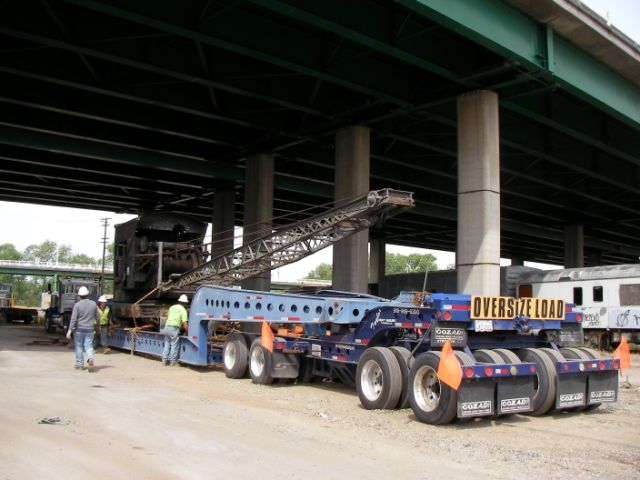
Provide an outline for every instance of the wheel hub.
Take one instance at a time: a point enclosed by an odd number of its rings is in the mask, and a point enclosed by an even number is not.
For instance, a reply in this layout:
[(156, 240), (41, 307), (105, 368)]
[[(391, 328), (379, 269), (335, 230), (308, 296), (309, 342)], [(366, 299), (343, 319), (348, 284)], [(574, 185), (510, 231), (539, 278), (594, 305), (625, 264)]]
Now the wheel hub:
[(434, 369), (427, 366), (423, 366), (417, 371), (414, 381), (414, 397), (421, 410), (430, 412), (435, 410), (440, 402), (441, 388), (440, 382)]
[(375, 401), (381, 395), (384, 383), (383, 373), (379, 364), (372, 360), (368, 360), (362, 369), (361, 382), (362, 391), (366, 398), (371, 401)]

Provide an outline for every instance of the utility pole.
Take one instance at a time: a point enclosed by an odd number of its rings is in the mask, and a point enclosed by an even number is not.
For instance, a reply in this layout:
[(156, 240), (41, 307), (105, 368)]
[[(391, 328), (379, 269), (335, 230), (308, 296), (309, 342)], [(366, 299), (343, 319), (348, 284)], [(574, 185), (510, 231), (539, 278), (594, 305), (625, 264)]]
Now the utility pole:
[(109, 220), (112, 218), (102, 218), (101, 220), (104, 228), (104, 232), (102, 240), (103, 247), (102, 260), (101, 274), (100, 281), (100, 293), (102, 294), (104, 291), (104, 281), (105, 261), (107, 241), (108, 240), (107, 233), (107, 228), (109, 225)]

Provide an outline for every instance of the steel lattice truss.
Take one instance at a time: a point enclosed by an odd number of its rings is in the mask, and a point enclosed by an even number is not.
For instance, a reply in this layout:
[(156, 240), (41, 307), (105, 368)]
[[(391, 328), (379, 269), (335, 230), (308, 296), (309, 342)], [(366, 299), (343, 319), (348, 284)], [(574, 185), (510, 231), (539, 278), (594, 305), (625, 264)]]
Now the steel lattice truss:
[(394, 216), (414, 206), (413, 193), (387, 189), (370, 192), (364, 197), (310, 218), (310, 219), (290, 225), (246, 244), (226, 254), (218, 256), (175, 279), (170, 280), (161, 286), (162, 290), (177, 289), (204, 283), (214, 283), (220, 285), (230, 285), (259, 274), (295, 262), (320, 250), (342, 239)]

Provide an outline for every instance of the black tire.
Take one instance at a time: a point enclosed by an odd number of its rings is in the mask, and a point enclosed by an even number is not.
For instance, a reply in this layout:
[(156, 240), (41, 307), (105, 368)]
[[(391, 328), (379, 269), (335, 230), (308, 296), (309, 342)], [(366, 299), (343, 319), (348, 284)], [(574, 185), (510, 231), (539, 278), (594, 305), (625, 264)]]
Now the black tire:
[[(556, 368), (555, 363), (562, 362), (566, 360), (564, 356), (557, 350), (550, 348), (541, 348), (540, 350), (549, 356), (554, 365), (555, 380), (554, 383), (556, 386), (556, 393), (557, 391), (557, 372)], [(556, 413), (562, 410), (573, 410), (564, 408), (563, 409), (559, 409), (555, 407), (555, 401), (554, 406), (548, 413)], [(554, 395), (555, 398), (555, 392)]]
[(62, 315), (63, 331), (66, 336), (66, 334), (70, 325), (70, 320), (71, 314), (67, 312)]
[(427, 352), (418, 356), (411, 365), (409, 380), (409, 401), (412, 409), (417, 418), (422, 422), (434, 425), (440, 425), (449, 423), (456, 417), (457, 397), (457, 392), (447, 385), (439, 380), (437, 376), (437, 371), (440, 358), (440, 352)]
[(51, 324), (51, 320), (49, 312), (45, 313), (44, 326), (46, 333), (51, 334), (56, 332), (56, 326)]
[(242, 378), (246, 375), (248, 364), (248, 348), (245, 340), (243, 336), (236, 333), (231, 333), (225, 340), (223, 351), (223, 361), (224, 371), (227, 378), (235, 379)]
[(394, 409), (398, 404), (402, 389), (402, 381), (401, 370), (395, 355), (388, 348), (380, 347), (372, 347), (365, 350), (359, 360), (356, 371), (356, 387), (361, 404), (366, 409)]
[(572, 347), (564, 347), (560, 349), (560, 353), (568, 360), (588, 360), (592, 358), (585, 352), (580, 349)]
[(260, 338), (256, 338), (252, 343), (249, 354), (249, 372), (253, 383), (263, 385), (269, 385), (273, 383), (273, 378), (271, 374), (272, 362), (271, 352), (270, 352), (260, 344)]
[(395, 408), (400, 409), (404, 409), (409, 407), (409, 399), (408, 384), (410, 365), (412, 362), (413, 358), (410, 351), (402, 347), (394, 346), (389, 349), (395, 356), (400, 368), (402, 384), (400, 397)]
[(587, 355), (588, 359), (598, 359), (600, 358), (600, 354), (594, 350), (590, 348), (582, 347), (578, 347), (577, 350), (579, 350), (583, 352)]
[(498, 353), (492, 350), (486, 349), (480, 349), (473, 352), (474, 357), (477, 361), (482, 363), (497, 364), (503, 363), (504, 361), (503, 357)]
[(494, 349), (493, 351), (497, 353), (502, 357), (504, 362), (506, 363), (517, 364), (521, 363), (521, 361), (518, 357), (513, 351), (506, 349)]
[(524, 362), (536, 364), (537, 370), (537, 376), (534, 388), (532, 411), (524, 414), (535, 416), (543, 415), (553, 408), (555, 404), (557, 374), (553, 363), (549, 355), (541, 350), (544, 349), (524, 348), (517, 352), (518, 357)]
[(317, 378), (313, 373), (313, 358), (301, 357), (300, 360), (299, 371), (298, 375), (296, 379), (296, 383), (301, 384), (305, 384), (312, 383)]

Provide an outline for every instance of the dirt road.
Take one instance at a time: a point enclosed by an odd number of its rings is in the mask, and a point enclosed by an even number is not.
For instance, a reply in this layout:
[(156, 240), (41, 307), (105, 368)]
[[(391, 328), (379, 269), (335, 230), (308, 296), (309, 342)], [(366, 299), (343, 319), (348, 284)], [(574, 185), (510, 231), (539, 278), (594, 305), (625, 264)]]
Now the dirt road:
[[(229, 381), (221, 370), (161, 366), (160, 362), (120, 352), (96, 357), (97, 372), (73, 370), (73, 351), (42, 332), (40, 326), (0, 325), (0, 404), (0, 480), (115, 478), (157, 479), (264, 478), (337, 479), (384, 478), (427, 479), (498, 478), (505, 479), (558, 478), (635, 480), (640, 477), (640, 356), (634, 354), (628, 377), (632, 387), (620, 389), (619, 403), (586, 413), (573, 413), (539, 418), (516, 416), (495, 420), (486, 419), (437, 427), (417, 422), (410, 409), (397, 411), (367, 411), (361, 408), (354, 389), (332, 384), (256, 386), (247, 379)], [(39, 424), (40, 419), (59, 417), (65, 425)]]

